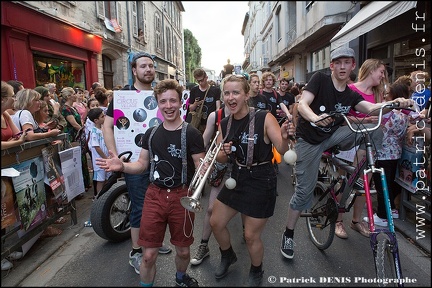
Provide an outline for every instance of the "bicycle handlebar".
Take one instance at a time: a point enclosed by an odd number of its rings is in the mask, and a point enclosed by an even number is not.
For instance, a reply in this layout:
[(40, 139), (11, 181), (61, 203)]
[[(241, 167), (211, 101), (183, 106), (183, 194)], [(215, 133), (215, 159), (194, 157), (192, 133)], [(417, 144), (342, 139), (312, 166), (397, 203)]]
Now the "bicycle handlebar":
[(363, 126), (365, 128), (361, 129), (355, 129), (351, 124), (351, 123), (348, 118), (344, 113), (337, 112), (333, 112), (331, 113), (327, 116), (317, 121), (310, 123), (314, 126), (315, 124), (328, 118), (332, 118), (334, 119), (339, 116), (342, 116), (350, 129), (352, 131), (355, 133), (363, 133), (376, 130), (381, 125), (383, 110), (387, 108), (388, 109), (403, 109), (413, 111), (415, 112), (415, 110), (409, 108), (399, 107), (400, 103), (396, 101), (395, 102), (385, 103), (378, 108), (379, 109), (378, 122), (374, 127), (371, 127), (367, 128)]

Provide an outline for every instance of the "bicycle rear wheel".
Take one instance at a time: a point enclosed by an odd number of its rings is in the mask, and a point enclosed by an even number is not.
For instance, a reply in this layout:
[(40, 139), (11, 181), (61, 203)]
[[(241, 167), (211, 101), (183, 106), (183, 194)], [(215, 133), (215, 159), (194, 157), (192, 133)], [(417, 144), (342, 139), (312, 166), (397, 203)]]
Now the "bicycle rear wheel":
[(307, 227), (310, 238), (314, 245), (321, 250), (327, 249), (331, 244), (334, 238), (335, 232), (335, 224), (338, 213), (337, 206), (334, 200), (330, 197), (330, 193), (326, 193), (326, 185), (318, 181), (314, 190), (313, 203), (315, 203), (312, 208), (306, 211), (312, 215), (306, 218)]
[(403, 284), (393, 283), (387, 283), (388, 279), (398, 279), (396, 272), (396, 261), (392, 251), (394, 247), (387, 238), (382, 238), (378, 240), (376, 252), (375, 261), (376, 274), (379, 281), (378, 286), (383, 287), (389, 286), (390, 287), (403, 287)]

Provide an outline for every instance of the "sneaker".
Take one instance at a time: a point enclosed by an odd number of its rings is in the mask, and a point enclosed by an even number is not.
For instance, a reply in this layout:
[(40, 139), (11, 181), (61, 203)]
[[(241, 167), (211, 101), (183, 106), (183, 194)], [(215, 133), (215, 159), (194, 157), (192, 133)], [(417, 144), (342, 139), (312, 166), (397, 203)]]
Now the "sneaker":
[(7, 258), (12, 261), (14, 260), (18, 260), (22, 258), (23, 256), (23, 252), (15, 251), (10, 254), (9, 255)]
[(256, 287), (261, 286), (263, 278), (263, 275), (264, 271), (254, 272), (250, 271), (249, 274), (248, 283), (248, 287)]
[(399, 211), (396, 209), (392, 209), (392, 215), (393, 219), (399, 219)]
[(132, 266), (137, 274), (140, 274), (140, 267), (142, 260), (142, 253), (136, 253), (133, 255), (131, 255), (132, 251), (129, 254), (129, 262), (130, 266)]
[(209, 256), (209, 249), (207, 244), (200, 244), (194, 257), (190, 260), (190, 264), (195, 265), (199, 265), (203, 261), (205, 257)]
[(178, 279), (176, 276), (176, 286), (181, 287), (199, 287), (198, 283), (196, 279), (191, 277), (187, 274), (183, 275), (182, 279)]
[(280, 251), (285, 258), (292, 259), (294, 255), (294, 251), (293, 248), (295, 244), (293, 240), (293, 238), (287, 238), (284, 233), (282, 236), (282, 242)]
[(358, 232), (362, 235), (366, 237), (369, 237), (370, 231), (369, 231), (367, 223), (363, 222), (357, 222), (355, 225), (351, 220), (350, 226), (352, 229)]
[(13, 268), (13, 264), (9, 261), (7, 259), (3, 259), (2, 261), (1, 259), (1, 270), (4, 271), (11, 270), (9, 269)]
[(173, 250), (168, 246), (161, 246), (159, 249), (159, 254), (168, 254)]
[(336, 222), (335, 231), (335, 235), (340, 238), (343, 239), (347, 239), (348, 237), (347, 233), (346, 232), (342, 221), (338, 221), (340, 222)]
[[(373, 216), (375, 225), (379, 226), (386, 227), (388, 226), (388, 222), (387, 219), (380, 218), (375, 212)], [(369, 218), (367, 217), (365, 217), (363, 218), (364, 222), (369, 223)]]

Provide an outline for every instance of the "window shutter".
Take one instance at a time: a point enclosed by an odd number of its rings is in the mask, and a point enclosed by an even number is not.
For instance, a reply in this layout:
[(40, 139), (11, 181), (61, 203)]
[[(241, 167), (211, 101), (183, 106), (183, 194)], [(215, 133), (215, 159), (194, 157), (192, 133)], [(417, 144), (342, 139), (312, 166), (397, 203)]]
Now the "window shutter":
[(96, 1), (96, 13), (98, 18), (104, 20), (105, 20), (105, 19), (104, 10), (105, 12), (104, 5), (104, 1)]
[(117, 6), (117, 10), (116, 12), (117, 16), (116, 14), (117, 21), (120, 27), (124, 26), (123, 25), (122, 18), (122, 7), (120, 2), (116, 2)]
[(138, 37), (138, 25), (137, 8), (136, 3), (134, 0), (132, 3), (132, 29), (133, 35), (134, 37)]

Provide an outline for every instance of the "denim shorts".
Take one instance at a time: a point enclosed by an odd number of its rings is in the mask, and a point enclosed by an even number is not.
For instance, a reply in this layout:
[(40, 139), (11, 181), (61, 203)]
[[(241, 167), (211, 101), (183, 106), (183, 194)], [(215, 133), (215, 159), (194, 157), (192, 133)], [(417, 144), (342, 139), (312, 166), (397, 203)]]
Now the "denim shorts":
[(148, 185), (149, 185), (149, 171), (147, 170), (140, 174), (125, 174), (125, 179), (127, 188), (131, 202), (130, 224), (132, 228), (139, 228), (141, 219), (142, 213), (143, 204)]
[(188, 186), (182, 186), (175, 188), (161, 188), (153, 184), (150, 184), (146, 193), (142, 217), (138, 243), (141, 246), (151, 248), (161, 247), (165, 236), (166, 228), (168, 225), (172, 244), (179, 247), (189, 247), (194, 242), (193, 232), (195, 213), (189, 211), (184, 208), (181, 203), (181, 198), (188, 195)]

